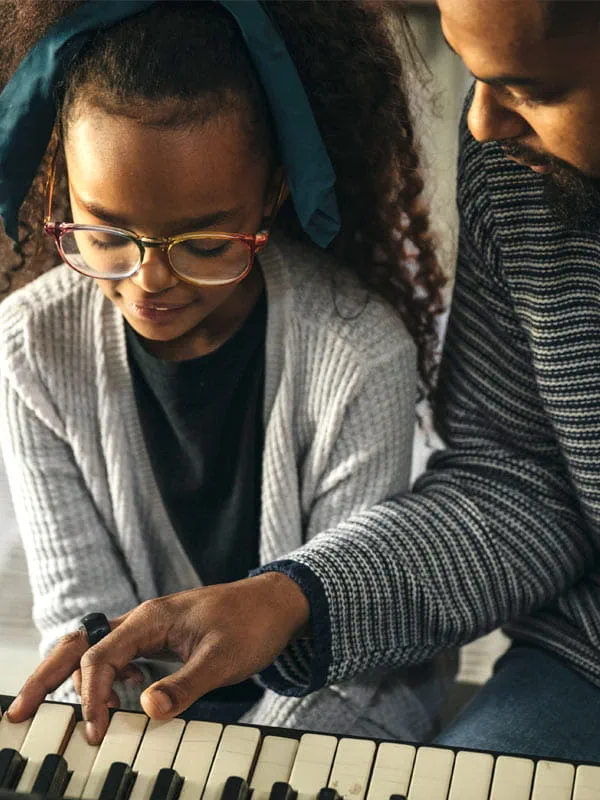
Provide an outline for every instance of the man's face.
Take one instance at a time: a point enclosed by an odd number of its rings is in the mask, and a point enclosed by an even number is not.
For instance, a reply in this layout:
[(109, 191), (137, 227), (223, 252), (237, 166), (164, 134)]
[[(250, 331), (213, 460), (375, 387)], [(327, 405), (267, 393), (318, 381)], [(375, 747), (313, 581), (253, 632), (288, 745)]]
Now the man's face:
[(560, 202), (561, 194), (568, 195), (583, 208), (590, 200), (597, 211), (596, 197), (600, 172), (600, 2), (590, 2), (590, 13), (562, 29), (550, 26), (544, 0), (438, 0), (444, 35), (449, 45), (461, 58), (476, 80), (473, 102), (468, 115), (470, 132), (479, 141), (499, 141), (510, 158), (548, 176), (548, 186)]

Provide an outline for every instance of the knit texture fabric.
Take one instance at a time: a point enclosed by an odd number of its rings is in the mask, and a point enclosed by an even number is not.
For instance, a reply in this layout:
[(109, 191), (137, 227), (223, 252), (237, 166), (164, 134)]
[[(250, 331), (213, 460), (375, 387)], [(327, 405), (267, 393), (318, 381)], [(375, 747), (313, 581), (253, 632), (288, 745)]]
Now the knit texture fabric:
[[(91, 610), (102, 610), (111, 618), (150, 598), (197, 586), (200, 582), (170, 524), (154, 480), (137, 415), (127, 357), (123, 318), (92, 281), (61, 265), (8, 298), (0, 308), (1, 441), (29, 567), (34, 599), (34, 618), (42, 636), (41, 653), (46, 653), (61, 635), (76, 628), (80, 617)], [(260, 563), (276, 560), (355, 513), (408, 488), (415, 398), (415, 347), (399, 319), (383, 302), (367, 294), (349, 274), (333, 270), (324, 255), (281, 239), (272, 241), (260, 259), (266, 282), (268, 306), (264, 416), (266, 430), (263, 463)], [(375, 729), (382, 735), (418, 737), (427, 734), (442, 693), (431, 702), (432, 687), (443, 686), (430, 666), (414, 691), (415, 680), (402, 670), (384, 680), (372, 675), (324, 690), (312, 698), (278, 696), (268, 691), (246, 720), (267, 724), (357, 731)], [(297, 647), (307, 662), (324, 672), (329, 650), (326, 642), (316, 654), (308, 640)], [(325, 599), (312, 597), (314, 629), (328, 630)], [(120, 686), (123, 704), (135, 707), (140, 691)], [(145, 665), (148, 680), (159, 675), (160, 664)], [(383, 707), (382, 696), (392, 701), (393, 714)], [(57, 696), (73, 698), (72, 688)]]
[[(308, 590), (325, 594), (330, 625), (325, 638), (331, 654), (326, 670), (305, 670), (301, 682), (305, 690), (346, 679), (364, 669), (415, 663), (447, 648), (462, 644), (509, 622), (507, 634), (548, 649), (600, 686), (600, 232), (581, 232), (557, 218), (545, 204), (543, 177), (506, 159), (498, 144), (477, 144), (462, 121), (458, 193), (461, 226), (457, 278), (437, 396), (448, 449), (435, 455), (412, 495), (384, 503), (317, 537), (282, 563), (268, 567), (299, 576)], [(300, 666), (290, 647), (279, 660), (289, 668), (268, 671), (268, 683), (283, 691), (299, 685)], [(322, 645), (315, 634), (315, 652)]]

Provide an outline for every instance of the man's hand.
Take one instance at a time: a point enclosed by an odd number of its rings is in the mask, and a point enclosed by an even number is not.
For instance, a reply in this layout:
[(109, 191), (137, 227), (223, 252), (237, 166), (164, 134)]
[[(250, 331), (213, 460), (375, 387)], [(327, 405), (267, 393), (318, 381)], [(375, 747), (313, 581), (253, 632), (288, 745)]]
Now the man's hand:
[(140, 671), (130, 662), (139, 657), (174, 657), (184, 664), (177, 672), (151, 685), (141, 696), (143, 710), (154, 719), (168, 719), (180, 713), (198, 698), (215, 688), (240, 682), (271, 664), (309, 620), (309, 605), (306, 597), (296, 583), (285, 575), (273, 572), (235, 582), (191, 590), (148, 601), (124, 615), (111, 621), (112, 632), (93, 647), (89, 648), (85, 632), (78, 631), (63, 637), (26, 682), (7, 713), (10, 720), (19, 723), (32, 715), (48, 693), (55, 690), (72, 674), (81, 697), (88, 740), (95, 745), (102, 739), (108, 724), (108, 708), (119, 703), (113, 688), (114, 681), (125, 678), (135, 680)]

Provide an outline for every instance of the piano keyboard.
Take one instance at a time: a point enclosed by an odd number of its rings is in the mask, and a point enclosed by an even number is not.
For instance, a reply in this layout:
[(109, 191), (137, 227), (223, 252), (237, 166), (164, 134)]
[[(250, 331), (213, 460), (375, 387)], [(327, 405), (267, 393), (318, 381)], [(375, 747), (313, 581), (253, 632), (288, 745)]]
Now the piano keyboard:
[[(78, 706), (44, 702), (32, 720), (19, 724), (10, 723), (5, 715), (0, 718), (0, 800), (24, 800), (28, 798), (80, 798), (94, 800), (600, 800), (600, 765), (580, 764), (480, 752), (336, 736), (254, 726), (179, 720), (156, 722), (139, 713), (114, 711), (106, 736), (98, 747), (87, 744)], [(6, 709), (12, 698), (0, 696), (0, 708)]]

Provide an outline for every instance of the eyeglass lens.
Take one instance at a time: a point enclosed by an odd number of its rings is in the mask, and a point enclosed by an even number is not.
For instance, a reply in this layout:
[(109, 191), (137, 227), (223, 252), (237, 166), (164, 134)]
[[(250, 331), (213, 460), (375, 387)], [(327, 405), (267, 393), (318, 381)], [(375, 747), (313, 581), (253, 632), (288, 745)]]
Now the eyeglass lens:
[[(62, 233), (61, 244), (64, 257), (71, 266), (88, 276), (103, 279), (116, 279), (126, 277), (134, 273), (139, 266), (143, 257), (143, 250), (135, 240), (117, 232), (82, 228)], [(172, 245), (169, 250), (169, 260), (174, 271), (181, 277), (188, 280), (209, 283), (225, 283), (241, 276), (248, 267), (251, 251), (241, 239), (203, 238), (187, 239)]]

